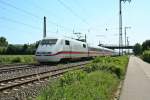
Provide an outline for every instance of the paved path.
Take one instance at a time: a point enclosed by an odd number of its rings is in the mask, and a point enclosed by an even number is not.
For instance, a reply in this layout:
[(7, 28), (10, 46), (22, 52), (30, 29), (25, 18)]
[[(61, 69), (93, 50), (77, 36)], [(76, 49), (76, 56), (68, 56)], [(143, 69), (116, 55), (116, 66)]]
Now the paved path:
[(150, 64), (149, 64), (134, 56), (131, 56), (130, 58), (128, 67), (126, 77), (124, 83), (123, 88), (121, 92), (120, 100), (150, 100)]

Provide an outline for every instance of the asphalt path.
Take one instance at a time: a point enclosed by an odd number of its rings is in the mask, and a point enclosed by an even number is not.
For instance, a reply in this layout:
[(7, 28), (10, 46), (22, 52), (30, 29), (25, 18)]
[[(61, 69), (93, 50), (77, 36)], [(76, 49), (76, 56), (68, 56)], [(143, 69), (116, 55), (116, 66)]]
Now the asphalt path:
[(129, 62), (126, 76), (124, 81), (123, 86), (120, 97), (120, 100), (150, 100), (150, 64), (147, 63), (143, 61), (139, 58), (134, 56), (131, 56), (129, 60)]

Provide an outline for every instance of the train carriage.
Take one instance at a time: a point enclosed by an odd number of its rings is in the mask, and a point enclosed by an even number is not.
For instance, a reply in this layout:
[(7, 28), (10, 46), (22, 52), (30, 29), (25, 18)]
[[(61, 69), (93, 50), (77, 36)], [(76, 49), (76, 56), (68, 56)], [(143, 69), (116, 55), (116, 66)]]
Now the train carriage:
[(40, 62), (58, 62), (63, 59), (71, 59), (84, 58), (100, 56), (110, 55), (114, 55), (116, 53), (112, 50), (97, 46), (89, 46), (87, 43), (72, 39), (66, 38), (44, 38), (40, 43), (36, 51), (36, 59)]

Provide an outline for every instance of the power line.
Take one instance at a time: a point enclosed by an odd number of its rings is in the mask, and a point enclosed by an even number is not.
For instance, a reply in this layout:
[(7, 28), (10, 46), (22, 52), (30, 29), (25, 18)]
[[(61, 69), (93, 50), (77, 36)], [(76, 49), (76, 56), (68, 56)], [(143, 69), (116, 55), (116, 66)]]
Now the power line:
[(87, 13), (86, 15), (87, 11), (84, 7), (80, 5), (79, 0), (75, 0), (73, 1), (77, 4), (76, 5), (80, 7), (83, 13), (87, 16)]
[[(7, 2), (5, 2), (1, 0), (0, 1), (0, 3), (15, 9), (26, 14), (31, 16), (37, 19), (41, 19), (42, 18), (32, 13), (20, 8), (13, 5)], [(57, 25), (59, 24), (52, 21), (47, 21), (50, 23), (56, 26), (59, 26), (61, 28), (67, 28), (65, 26), (59, 25)], [(68, 27), (67, 29), (69, 29)]]
[[(2, 11), (11, 12), (13, 15), (13, 12), (11, 10), (4, 7), (0, 6), (0, 9), (4, 10)], [(37, 19), (33, 20), (33, 19), (31, 20), (37, 23)], [(23, 15), (20, 13), (17, 13), (17, 16), (19, 14), (21, 16)], [(9, 12), (9, 14), (10, 14), (10, 13)], [(39, 21), (39, 20), (38, 19), (38, 21)]]
[(23, 9), (17, 7), (7, 2), (5, 2), (1, 0), (0, 1), (0, 3), (15, 9), (19, 11), (34, 17), (36, 18), (40, 18), (40, 17), (34, 14)]
[(40, 27), (38, 27), (28, 24), (18, 21), (8, 18), (4, 17), (0, 17), (0, 19), (14, 23), (20, 24), (31, 28), (33, 29), (40, 30)]
[(67, 5), (62, 1), (60, 0), (56, 0), (63, 6), (71, 13), (76, 17), (80, 19), (83, 23), (88, 24), (86, 20), (82, 18), (76, 13)]
[[(29, 1), (31, 5), (31, 2), (33, 7), (34, 5), (34, 7), (39, 9), (45, 12), (50, 12), (51, 13), (51, 17), (52, 15), (55, 19), (56, 17), (59, 18), (61, 20), (63, 19), (59, 17), (61, 16), (58, 17), (54, 12), (53, 14), (53, 11), (42, 7), (39, 5), (33, 0), (32, 1), (30, 0), (31, 1), (28, 0), (28, 3)], [(25, 1), (26, 3), (26, 0), (24, 0)]]
[[(0, 17), (0, 19), (6, 21), (18, 24), (26, 26), (35, 30), (41, 30), (41, 27), (38, 27), (25, 23), (15, 20), (5, 17)], [(55, 33), (55, 32), (50, 31), (49, 29), (48, 32)]]

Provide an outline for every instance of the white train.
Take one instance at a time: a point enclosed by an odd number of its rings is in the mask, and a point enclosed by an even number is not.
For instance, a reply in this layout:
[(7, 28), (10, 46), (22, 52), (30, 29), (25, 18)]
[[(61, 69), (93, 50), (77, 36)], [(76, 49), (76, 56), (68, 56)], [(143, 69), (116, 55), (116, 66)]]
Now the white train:
[(97, 46), (91, 46), (84, 42), (78, 41), (73, 39), (65, 38), (44, 38), (40, 43), (36, 51), (36, 59), (40, 62), (58, 62), (64, 59), (71, 59), (84, 58), (100, 56), (108, 56), (117, 55), (118, 53), (112, 50), (105, 48)]

